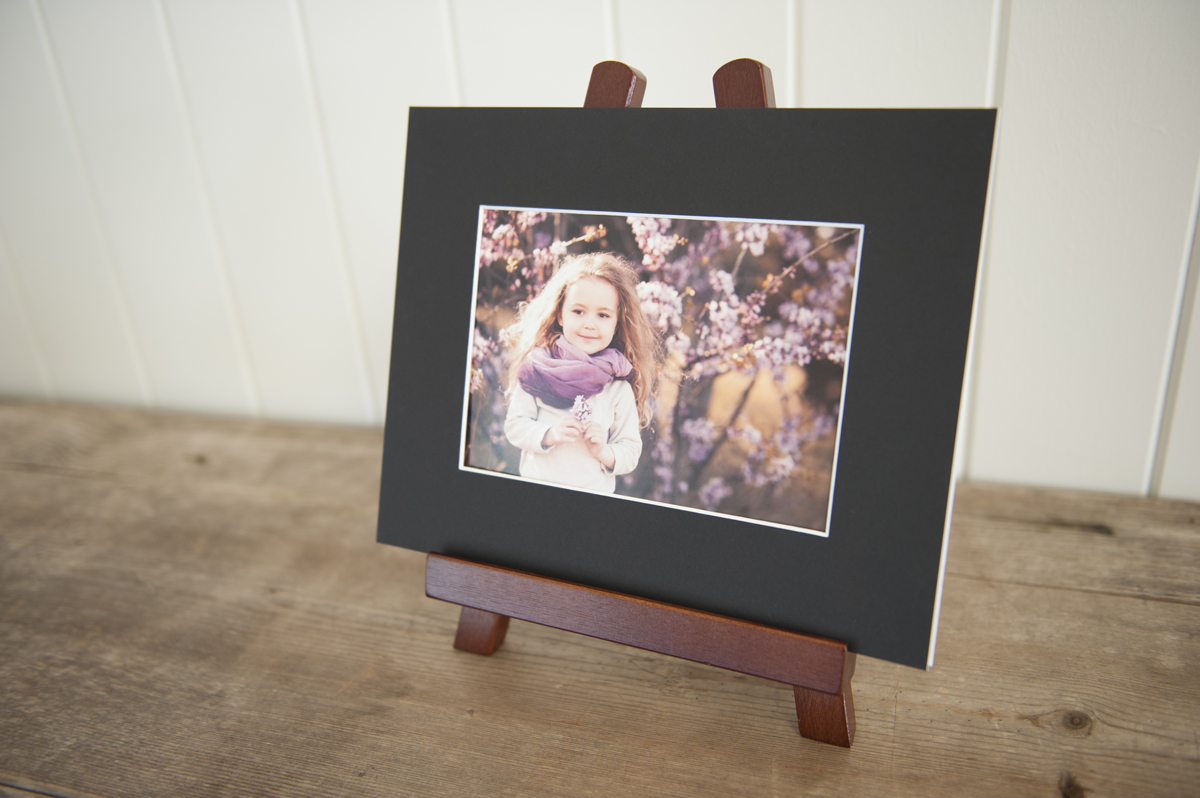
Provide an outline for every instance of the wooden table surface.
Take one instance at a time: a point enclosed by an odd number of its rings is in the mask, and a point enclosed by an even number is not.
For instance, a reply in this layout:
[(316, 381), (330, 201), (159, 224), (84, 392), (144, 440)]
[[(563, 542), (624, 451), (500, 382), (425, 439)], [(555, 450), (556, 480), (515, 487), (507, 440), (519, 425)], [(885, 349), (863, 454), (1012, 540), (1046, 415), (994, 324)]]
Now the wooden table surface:
[(862, 657), (854, 680), (858, 735), (850, 751), (799, 738), (789, 687), (516, 621), (502, 649), (488, 659), (451, 649), (458, 609), (423, 597), (423, 555), (374, 543), (381, 431), (273, 424), (117, 409), (0, 401), (0, 795), (202, 796), (215, 795), (483, 795), (1200, 796), (1200, 504), (966, 483), (960, 486), (949, 555), (936, 666), (930, 673)]

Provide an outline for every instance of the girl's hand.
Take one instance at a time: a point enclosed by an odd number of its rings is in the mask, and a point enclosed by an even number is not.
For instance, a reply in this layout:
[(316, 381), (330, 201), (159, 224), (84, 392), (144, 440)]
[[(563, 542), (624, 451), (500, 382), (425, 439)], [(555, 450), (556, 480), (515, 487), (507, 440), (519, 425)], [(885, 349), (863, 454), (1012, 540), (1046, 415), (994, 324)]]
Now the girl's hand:
[(583, 431), (583, 439), (591, 455), (599, 461), (606, 469), (611, 470), (615, 464), (615, 456), (611, 448), (607, 444), (607, 433), (598, 423), (590, 423)]
[(579, 421), (572, 417), (565, 417), (548, 429), (543, 437), (542, 442), (543, 447), (548, 449), (560, 444), (580, 441), (584, 431), (583, 427)]

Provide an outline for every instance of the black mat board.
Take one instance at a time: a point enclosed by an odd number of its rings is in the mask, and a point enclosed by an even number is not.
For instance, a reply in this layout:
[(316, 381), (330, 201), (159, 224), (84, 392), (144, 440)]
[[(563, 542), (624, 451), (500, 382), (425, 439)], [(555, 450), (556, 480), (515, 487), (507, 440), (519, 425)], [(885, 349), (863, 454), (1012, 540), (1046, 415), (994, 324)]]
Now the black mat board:
[[(928, 654), (995, 123), (993, 110), (595, 109), (413, 108), (410, 113), (378, 534), (379, 542), (464, 557), (844, 641), (856, 652), (923, 668)], [(683, 215), (864, 224), (864, 232), (829, 538), (466, 471), (458, 469), (479, 206), (483, 205), (658, 215)]]

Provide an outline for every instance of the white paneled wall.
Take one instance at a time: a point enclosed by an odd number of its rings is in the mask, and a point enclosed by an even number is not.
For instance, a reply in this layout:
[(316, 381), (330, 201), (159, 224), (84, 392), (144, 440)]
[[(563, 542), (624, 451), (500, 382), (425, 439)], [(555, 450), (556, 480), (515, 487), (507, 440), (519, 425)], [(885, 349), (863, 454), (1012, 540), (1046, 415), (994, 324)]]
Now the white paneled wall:
[(1200, 498), (1200, 322), (1187, 325), (1195, 299), (1185, 290), (1200, 164), (1200, 4), (1019, 0), (694, 0), (592, 0), (564, 3), (547, 0), (0, 0), (0, 394), (379, 425), (385, 405), (407, 109), (411, 105), (579, 105), (594, 62), (617, 57), (648, 74), (647, 106), (711, 106), (711, 73), (731, 58), (753, 56), (772, 66), (780, 106), (1002, 107), (967, 436), (967, 475), (977, 478)]
[(284, 0), (167, 0), (165, 4), (170, 39), (197, 143), (213, 213), (262, 406), (268, 415), (286, 418), (318, 417), (346, 421), (377, 421), (379, 416), (378, 400), (367, 365), (365, 335), (348, 253), (336, 210), (328, 149), (321, 124), (304, 33), (296, 6)]
[(1143, 491), (1149, 484), (1175, 326), (1174, 322), (1200, 162), (1200, 3), (1028, 3), (1013, 4), (1009, 29), (1002, 129), (991, 222), (969, 467), (972, 477), (1130, 492)]
[(203, 180), (157, 6), (138, 0), (98, 3), (70, 3), (56, 0), (39, 4), (48, 35), (48, 51), (60, 77), (83, 158), (84, 181), (90, 184), (99, 222), (135, 341), (132, 356), (144, 369), (150, 401), (168, 406), (246, 413), (258, 408), (250, 373), (244, 361), (245, 339), (240, 332), (203, 187)]
[(647, 76), (645, 107), (713, 107), (712, 74), (725, 63), (736, 58), (753, 57), (771, 67), (778, 103), (783, 106), (795, 76), (788, 70), (789, 52), (795, 37), (795, 12), (789, 14), (789, 4), (780, 0), (741, 0), (734, 6), (724, 0), (693, 0), (687, 3), (626, 0), (613, 3), (615, 40), (612, 45), (616, 58), (635, 66)]
[(0, 237), (0, 379), (6, 392), (29, 396), (49, 396), (51, 392), (44, 361), (32, 329), (13, 270), (6, 242)]
[(333, 187), (333, 207), (348, 255), (377, 415), (372, 421), (380, 423), (386, 400), (404, 156), (408, 106), (454, 105), (456, 94), (445, 39), (439, 34), (443, 18), (438, 3), (348, 3), (343, 0), (306, 0), (298, 6), (306, 39), (320, 125)]
[(607, 58), (604, 31), (605, 13), (599, 2), (564, 3), (559, 0), (526, 0), (518, 4), (496, 3), (492, 0), (458, 0), (446, 3), (449, 29), (464, 104), (475, 106), (579, 105), (579, 75), (583, 75), (584, 88), (592, 65)]
[(988, 104), (989, 70), (993, 57), (990, 46), (997, 4), (989, 0), (909, 0), (903, 3), (886, 0), (843, 0), (839, 2), (803, 2), (799, 46), (800, 86), (796, 104), (805, 107), (982, 107)]
[(47, 390), (60, 397), (116, 402), (147, 403), (153, 401), (140, 344), (132, 325), (130, 310), (118, 280), (116, 258), (87, 167), (59, 72), (51, 58), (45, 25), (37, 5), (7, 1), (0, 6), (0, 158), (0, 229), (9, 276), (5, 283), (28, 311), (28, 338), (2, 344), (5, 349), (21, 345), (40, 351), (47, 368)]

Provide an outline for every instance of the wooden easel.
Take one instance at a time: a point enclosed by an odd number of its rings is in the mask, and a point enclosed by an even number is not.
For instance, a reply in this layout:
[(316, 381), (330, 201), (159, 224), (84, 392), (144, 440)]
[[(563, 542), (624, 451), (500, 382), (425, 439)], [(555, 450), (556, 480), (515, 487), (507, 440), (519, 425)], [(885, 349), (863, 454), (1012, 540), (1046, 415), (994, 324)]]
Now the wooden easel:
[[(488, 656), (502, 644), (511, 617), (793, 685), (800, 735), (818, 741), (849, 748), (856, 729), (851, 687), (856, 658), (844, 642), (806, 635), (597, 588), (432, 553), (426, 564), (426, 596), (462, 605), (454, 648)], [(717, 108), (775, 108), (770, 69), (748, 58), (725, 63), (713, 76)], [(593, 68), (584, 107), (640, 107), (646, 85), (645, 76), (623, 63), (605, 60)]]

